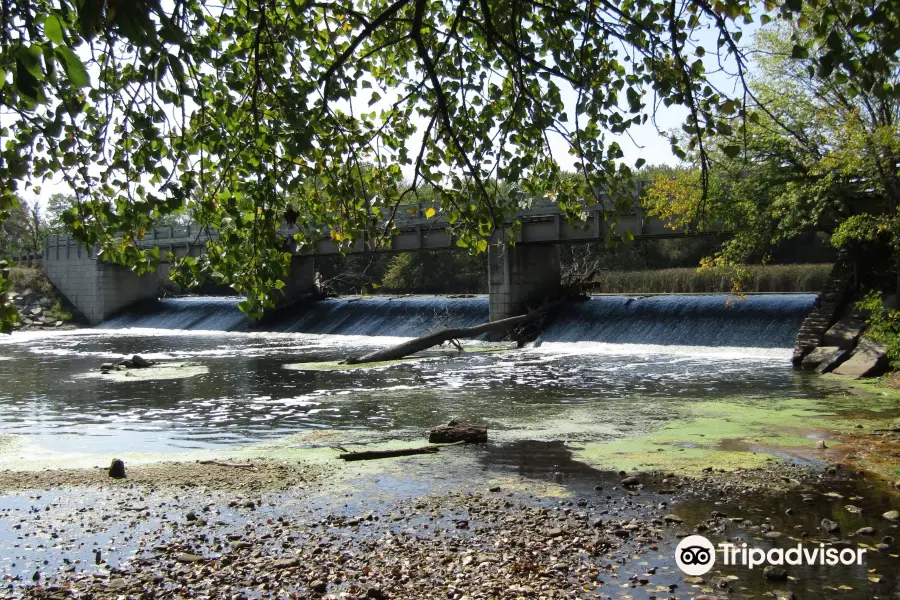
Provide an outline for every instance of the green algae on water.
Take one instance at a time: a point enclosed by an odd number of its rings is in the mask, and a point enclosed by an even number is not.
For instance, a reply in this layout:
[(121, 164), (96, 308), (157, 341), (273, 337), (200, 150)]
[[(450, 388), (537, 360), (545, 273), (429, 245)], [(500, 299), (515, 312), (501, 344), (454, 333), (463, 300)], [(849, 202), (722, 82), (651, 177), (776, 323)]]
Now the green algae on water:
[(172, 363), (161, 363), (150, 367), (111, 371), (107, 372), (93, 371), (75, 377), (84, 379), (91, 378), (114, 382), (134, 382), (159, 380), (182, 379), (209, 373), (208, 366), (189, 363)]

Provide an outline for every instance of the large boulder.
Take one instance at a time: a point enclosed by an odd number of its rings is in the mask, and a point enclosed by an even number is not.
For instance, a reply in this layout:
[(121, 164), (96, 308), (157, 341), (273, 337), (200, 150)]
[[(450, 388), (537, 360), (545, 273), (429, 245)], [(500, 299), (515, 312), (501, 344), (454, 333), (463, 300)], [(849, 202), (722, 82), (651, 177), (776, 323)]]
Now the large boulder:
[(888, 360), (886, 350), (883, 346), (867, 337), (862, 337), (859, 343), (849, 359), (834, 370), (835, 374), (854, 378), (873, 377), (880, 375), (888, 369)]
[(844, 317), (827, 330), (824, 336), (822, 345), (827, 346), (835, 346), (846, 349), (852, 349), (856, 344), (864, 329), (865, 325), (864, 321), (853, 317)]
[(827, 373), (833, 370), (849, 357), (851, 350), (835, 346), (821, 346), (816, 348), (802, 360), (801, 367), (805, 370), (814, 370), (818, 373)]

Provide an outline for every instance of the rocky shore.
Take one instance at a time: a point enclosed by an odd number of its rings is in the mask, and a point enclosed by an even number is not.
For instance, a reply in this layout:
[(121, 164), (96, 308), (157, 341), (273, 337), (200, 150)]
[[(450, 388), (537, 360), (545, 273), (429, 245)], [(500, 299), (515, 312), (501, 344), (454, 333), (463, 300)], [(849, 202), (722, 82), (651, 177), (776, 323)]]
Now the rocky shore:
[[(253, 468), (189, 463), (129, 468), (127, 480), (111, 480), (102, 469), (30, 473), (0, 472), (0, 488), (7, 490), (0, 513), (10, 556), (0, 597), (57, 600), (72, 598), (324, 598), (334, 600), (446, 598), (450, 600), (600, 598), (824, 598), (839, 590), (841, 598), (891, 598), (898, 590), (898, 497), (887, 486), (835, 465), (814, 468), (772, 461), (767, 467), (724, 472), (710, 468), (694, 478), (662, 473), (599, 473), (551, 492), (531, 479), (498, 486), (484, 478), (426, 493), (405, 494), (382, 473), (354, 479), (351, 486), (334, 484), (332, 469), (312, 468), (296, 462), (253, 460)], [(714, 541), (743, 541), (768, 547), (808, 544), (867, 549), (866, 562), (862, 569), (825, 571), (802, 567), (764, 570), (719, 566), (700, 578), (680, 573), (672, 557), (679, 538), (699, 532)], [(394, 459), (404, 472), (414, 472), (434, 458)]]

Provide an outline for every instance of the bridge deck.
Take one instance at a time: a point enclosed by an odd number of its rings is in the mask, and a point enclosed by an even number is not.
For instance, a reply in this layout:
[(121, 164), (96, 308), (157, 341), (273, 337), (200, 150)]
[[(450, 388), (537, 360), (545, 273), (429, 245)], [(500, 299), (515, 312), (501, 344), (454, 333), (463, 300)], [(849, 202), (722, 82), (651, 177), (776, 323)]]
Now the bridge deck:
[[(578, 243), (620, 238), (628, 231), (636, 238), (672, 238), (689, 237), (697, 234), (670, 229), (663, 220), (645, 216), (637, 198), (630, 212), (615, 214), (614, 229), (607, 224), (606, 215), (613, 212), (612, 205), (594, 205), (586, 208), (587, 219), (579, 223), (570, 223), (563, 216), (563, 212), (551, 201), (543, 200), (531, 208), (517, 212), (516, 216), (522, 224), (516, 243), (537, 244)], [(363, 240), (346, 250), (352, 253), (369, 251), (384, 252), (406, 252), (427, 249), (446, 249), (456, 247), (456, 241), (448, 229), (449, 223), (439, 212), (440, 206), (434, 202), (399, 206), (394, 214), (394, 223), (398, 232), (380, 245), (374, 240)], [(195, 225), (191, 226), (155, 228), (139, 242), (141, 247), (159, 247), (178, 256), (201, 253), (206, 241), (219, 235), (214, 231), (208, 232)], [(80, 245), (69, 236), (49, 236), (46, 249), (54, 255), (52, 259), (58, 259), (61, 250)], [(340, 253), (340, 247), (324, 229), (312, 255), (332, 255)], [(299, 230), (292, 227), (283, 227), (286, 238)], [(437, 214), (429, 219), (426, 215), (429, 209), (434, 209)]]

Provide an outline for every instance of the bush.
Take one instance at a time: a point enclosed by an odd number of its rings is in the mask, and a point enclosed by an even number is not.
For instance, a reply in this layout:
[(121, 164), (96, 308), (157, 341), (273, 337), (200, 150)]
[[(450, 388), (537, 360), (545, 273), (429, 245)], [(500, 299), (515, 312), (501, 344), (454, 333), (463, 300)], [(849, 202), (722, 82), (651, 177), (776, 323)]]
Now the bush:
[(45, 276), (41, 268), (34, 267), (11, 267), (9, 279), (13, 290), (17, 292), (22, 292), (29, 289), (46, 296), (55, 295), (55, 289)]
[(885, 346), (891, 367), (895, 369), (900, 369), (900, 310), (893, 309), (885, 307), (880, 292), (869, 292), (855, 307), (870, 314), (867, 320), (867, 328), (866, 335)]

